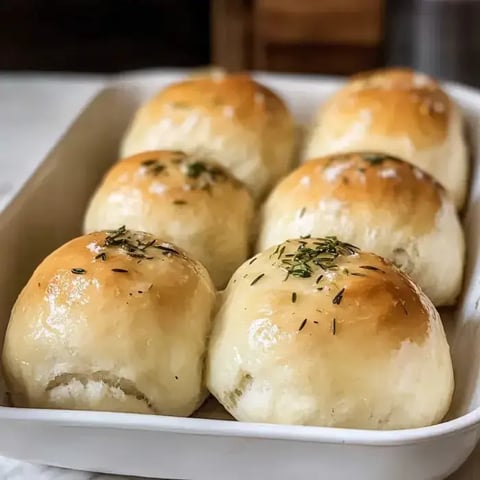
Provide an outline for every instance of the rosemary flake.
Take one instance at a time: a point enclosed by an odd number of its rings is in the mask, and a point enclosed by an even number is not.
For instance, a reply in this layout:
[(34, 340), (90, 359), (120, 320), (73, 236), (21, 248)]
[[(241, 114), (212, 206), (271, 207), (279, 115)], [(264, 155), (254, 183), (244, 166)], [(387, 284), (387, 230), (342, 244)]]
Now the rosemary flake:
[(252, 286), (256, 284), (262, 277), (266, 274), (262, 273), (256, 277), (250, 284), (250, 286)]
[(297, 330), (300, 331), (305, 327), (305, 326), (307, 322), (307, 318), (305, 318), (300, 325), (299, 329)]
[(336, 335), (336, 318), (333, 318), (331, 326), (331, 331), (333, 335)]
[(360, 268), (373, 271), (377, 271), (383, 273), (385, 273), (385, 271), (378, 268), (374, 266), (368, 265), (363, 265), (358, 267)]
[(335, 296), (332, 301), (333, 304), (340, 305), (341, 301), (342, 301), (345, 290), (345, 288), (342, 288)]
[(85, 274), (86, 272), (86, 270), (82, 268), (72, 268), (71, 271), (73, 274)]

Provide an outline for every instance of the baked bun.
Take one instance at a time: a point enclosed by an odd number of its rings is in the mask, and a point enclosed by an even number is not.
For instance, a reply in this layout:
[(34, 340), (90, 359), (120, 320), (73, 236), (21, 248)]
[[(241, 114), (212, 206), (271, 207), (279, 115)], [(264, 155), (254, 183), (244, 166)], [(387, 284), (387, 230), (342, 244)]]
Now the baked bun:
[(18, 298), (12, 312), (5, 339), (3, 354), (3, 367), (13, 404), (20, 407), (51, 408), (146, 413), (184, 416), (192, 414), (205, 398), (203, 371), (207, 336), (209, 332), (215, 296), (214, 288), (204, 266), (186, 256), (183, 251), (148, 234), (121, 229), (111, 232), (98, 232), (74, 239), (50, 254), (35, 271)]
[(254, 212), (254, 203), (247, 189), (224, 169), (214, 163), (201, 159), (193, 158), (181, 152), (169, 151), (154, 151), (136, 155), (114, 165), (107, 174), (91, 201), (86, 214), (84, 230), (88, 232), (114, 228), (120, 224), (135, 230), (146, 231), (182, 247), (206, 266), (218, 288), (223, 288), (234, 271), (249, 255), (251, 228)]
[(431, 177), (416, 167), (395, 157), (372, 152), (333, 155), (313, 160), (301, 166), (280, 182), (271, 194), (264, 206), (258, 246), (259, 251), (288, 239), (310, 235), (316, 237), (335, 235), (364, 249), (385, 257), (410, 276), (424, 291), (436, 305), (450, 305), (454, 303), (461, 289), (465, 251), (463, 231), (453, 203), (443, 188)]
[(179, 150), (213, 159), (224, 165), (253, 192), (255, 197), (259, 197), (282, 176), (288, 171), (292, 161), (295, 138), (293, 119), (282, 100), (271, 91), (244, 74), (203, 76), (173, 84), (163, 90), (139, 109), (124, 139), (120, 154), (125, 157), (147, 150), (170, 149)]
[(467, 189), (468, 161), (461, 114), (456, 105), (433, 79), (423, 74), (416, 73), (411, 70), (395, 68), (369, 72), (355, 76), (321, 108), (310, 134), (304, 156), (306, 160), (333, 153), (367, 150), (381, 151), (404, 159), (418, 166), (436, 178), (448, 191), (459, 209), (464, 203)]
[(331, 238), (291, 240), (258, 254), (239, 268), (222, 294), (220, 309), (215, 319), (207, 358), (207, 385), (211, 392), (238, 421), (372, 429), (400, 429), (427, 426), (441, 421), (449, 407), (454, 385), (450, 353), (440, 317), (430, 301), (404, 274), (382, 258)]

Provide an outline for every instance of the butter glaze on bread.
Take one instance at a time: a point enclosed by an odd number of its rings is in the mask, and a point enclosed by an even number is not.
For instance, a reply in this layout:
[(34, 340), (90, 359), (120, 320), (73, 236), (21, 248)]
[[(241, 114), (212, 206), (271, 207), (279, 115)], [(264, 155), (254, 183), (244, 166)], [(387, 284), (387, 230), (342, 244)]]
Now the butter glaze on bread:
[(309, 136), (304, 154), (304, 160), (335, 153), (368, 150), (378, 151), (397, 156), (411, 162), (436, 178), (448, 191), (458, 209), (463, 206), (467, 191), (468, 161), (466, 145), (463, 133), (463, 123), (459, 109), (434, 79), (408, 69), (397, 68), (372, 71), (355, 76), (320, 109)]
[(207, 362), (207, 387), (233, 416), (240, 421), (373, 429), (400, 429), (427, 426), (441, 421), (449, 407), (454, 385), (449, 349), (439, 315), (430, 301), (404, 274), (382, 258), (331, 238), (312, 239), (286, 241), (259, 254), (239, 268), (222, 294), (211, 337)]
[(214, 287), (204, 267), (176, 247), (148, 234), (120, 229), (114, 232), (97, 232), (74, 239), (50, 254), (38, 267), (20, 294), (13, 308), (5, 339), (3, 354), (3, 369), (13, 404), (20, 407), (115, 411), (185, 416), (191, 414), (202, 402), (206, 395), (203, 376), (206, 344), (215, 297)]
[(415, 281), (436, 305), (450, 305), (454, 303), (460, 291), (462, 283), (465, 251), (464, 235), (455, 207), (443, 188), (431, 176), (414, 166), (395, 157), (373, 152), (362, 152), (328, 156), (311, 160), (298, 168), (277, 185), (264, 205), (257, 250), (260, 251), (287, 239), (308, 235), (317, 236), (335, 235), (368, 251), (374, 252), (392, 261)]
[(295, 138), (293, 119), (283, 101), (270, 90), (243, 74), (226, 75), (219, 74), (211, 76), (202, 76), (172, 84), (161, 91), (138, 110), (124, 139), (121, 150), (121, 156), (126, 157), (148, 150), (171, 149), (207, 157), (225, 166), (250, 189), (256, 198), (260, 197), (282, 176), (288, 171), (292, 161)]
[(84, 232), (115, 228), (119, 224), (131, 229), (149, 232), (184, 249), (206, 266), (218, 288), (224, 288), (236, 268), (248, 257), (251, 244), (251, 226), (254, 214), (254, 202), (246, 188), (224, 168), (204, 158), (192, 156), (178, 151), (152, 151), (132, 156), (114, 165), (107, 174), (90, 202), (84, 222)]

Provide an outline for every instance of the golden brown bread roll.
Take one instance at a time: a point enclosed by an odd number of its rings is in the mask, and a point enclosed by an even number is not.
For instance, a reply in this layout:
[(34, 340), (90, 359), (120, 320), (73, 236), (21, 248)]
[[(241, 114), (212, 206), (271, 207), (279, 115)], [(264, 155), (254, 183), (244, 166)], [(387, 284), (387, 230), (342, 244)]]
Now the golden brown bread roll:
[(105, 177), (91, 201), (86, 214), (84, 232), (115, 228), (119, 224), (135, 230), (147, 231), (161, 238), (174, 243), (202, 262), (206, 266), (218, 288), (223, 288), (234, 271), (249, 255), (254, 204), (250, 195), (243, 185), (217, 164), (176, 151), (153, 151), (133, 156), (114, 165)]
[(207, 387), (235, 418), (242, 421), (373, 429), (400, 429), (427, 426), (441, 421), (449, 407), (454, 385), (450, 354), (440, 317), (431, 302), (403, 273), (381, 258), (331, 238), (291, 240), (258, 254), (239, 268), (222, 294), (219, 310), (215, 319), (207, 358)]
[(190, 415), (204, 400), (206, 392), (203, 376), (205, 351), (215, 297), (214, 287), (204, 267), (181, 250), (146, 233), (134, 232), (121, 228), (115, 231), (94, 233), (74, 239), (52, 253), (40, 264), (19, 296), (13, 309), (5, 338), (2, 364), (14, 406), (147, 413), (171, 415)]
[(288, 171), (292, 161), (295, 134), (293, 120), (283, 101), (269, 89), (259, 84), (244, 74), (217, 74), (187, 80), (173, 84), (161, 91), (138, 110), (124, 138), (120, 156), (125, 157), (148, 150), (168, 149), (181, 150), (215, 160), (226, 167), (253, 192), (255, 197), (260, 197), (282, 176)]
[(466, 144), (463, 134), (463, 124), (460, 111), (453, 101), (432, 78), (408, 69), (395, 68), (363, 73), (355, 76), (320, 109), (310, 134), (304, 154), (305, 160), (334, 153), (366, 150), (383, 152), (400, 157), (416, 165), (432, 175), (447, 189), (459, 209), (464, 203), (467, 189), (468, 163)]
[(455, 207), (443, 188), (429, 175), (412, 165), (392, 156), (371, 152), (332, 155), (316, 159), (302, 165), (278, 184), (264, 205), (257, 250), (261, 251), (286, 239), (309, 235), (317, 237), (335, 235), (368, 251), (374, 252), (392, 261), (415, 281), (436, 305), (450, 305), (454, 303), (461, 289), (465, 254), (464, 235)]

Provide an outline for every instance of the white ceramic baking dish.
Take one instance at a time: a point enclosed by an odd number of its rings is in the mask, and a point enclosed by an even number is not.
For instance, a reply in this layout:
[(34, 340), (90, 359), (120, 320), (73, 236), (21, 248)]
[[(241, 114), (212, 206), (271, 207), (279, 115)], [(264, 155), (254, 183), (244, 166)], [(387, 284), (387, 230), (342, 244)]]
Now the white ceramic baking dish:
[[(287, 480), (298, 478), (340, 480), (422, 480), (443, 478), (460, 466), (474, 447), (480, 435), (480, 270), (480, 181), (478, 165), (480, 152), (480, 94), (468, 88), (448, 84), (448, 90), (462, 107), (467, 117), (473, 164), (471, 190), (465, 221), (468, 249), (468, 264), (463, 295), (456, 311), (441, 312), (448, 331), (455, 366), (456, 390), (452, 408), (445, 422), (431, 427), (400, 431), (374, 431), (241, 423), (233, 421), (212, 402), (203, 407), (193, 419), (145, 415), (10, 408), (5, 397), (0, 408), (0, 454), (34, 462), (85, 470), (172, 479), (266, 479)], [(0, 217), (0, 336), (2, 340), (11, 307), (19, 291), (39, 261), (61, 243), (78, 234), (87, 201), (108, 166), (116, 160), (119, 141), (136, 107), (158, 88), (177, 78), (179, 73), (156, 73), (123, 76), (104, 89), (86, 108), (40, 167)], [(307, 122), (315, 109), (340, 83), (334, 79), (259, 74), (259, 79), (279, 92), (289, 103), (299, 123)], [(437, 252), (441, 257), (449, 252)]]

